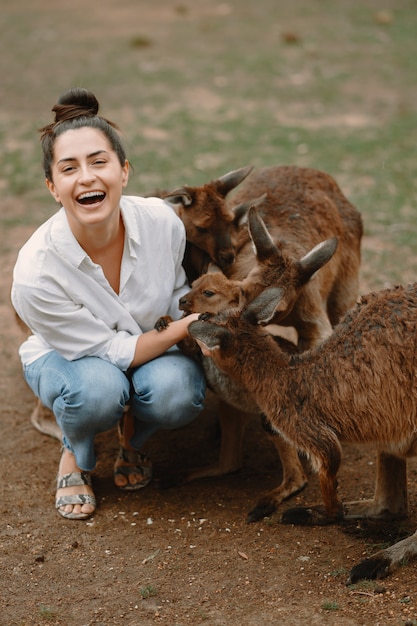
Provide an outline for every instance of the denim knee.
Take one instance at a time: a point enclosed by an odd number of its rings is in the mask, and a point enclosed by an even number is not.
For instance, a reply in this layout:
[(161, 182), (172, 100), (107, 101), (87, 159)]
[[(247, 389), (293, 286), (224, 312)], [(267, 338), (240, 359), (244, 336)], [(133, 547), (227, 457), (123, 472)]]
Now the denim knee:
[(83, 428), (94, 433), (101, 432), (111, 429), (122, 415), (124, 406), (129, 398), (128, 393), (124, 392), (123, 387), (120, 383), (119, 377), (116, 372), (116, 376), (107, 377), (99, 382), (95, 379), (91, 380), (87, 377), (78, 380), (77, 384), (67, 388), (54, 401), (53, 410), (58, 421), (62, 423), (62, 428), (67, 428), (73, 423), (80, 429), (84, 423)]
[(137, 419), (148, 424), (152, 424), (155, 428), (171, 429), (183, 426), (194, 420), (202, 410), (204, 405), (206, 386), (203, 370), (197, 362), (174, 350), (136, 369), (132, 375), (132, 383), (134, 391), (131, 401), (133, 412)]
[(129, 398), (130, 383), (126, 375), (111, 363), (95, 357), (87, 357), (74, 361), (68, 361), (55, 352), (51, 352), (36, 361), (25, 369), (25, 376), (29, 385), (45, 406), (52, 410), (63, 434), (64, 445), (74, 453), (80, 469), (91, 470), (95, 466), (94, 438), (97, 433), (109, 430), (117, 423)]

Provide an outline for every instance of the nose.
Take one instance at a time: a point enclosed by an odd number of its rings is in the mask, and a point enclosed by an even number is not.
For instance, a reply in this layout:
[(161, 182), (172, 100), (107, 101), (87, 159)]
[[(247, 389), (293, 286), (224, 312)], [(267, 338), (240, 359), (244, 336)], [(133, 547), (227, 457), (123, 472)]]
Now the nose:
[(79, 172), (79, 182), (83, 184), (89, 184), (95, 180), (96, 176), (94, 170), (87, 164), (83, 165), (80, 165)]
[(218, 263), (222, 270), (226, 269), (232, 265), (235, 259), (235, 253), (232, 247), (228, 249), (219, 251), (218, 256)]
[(179, 309), (185, 311), (189, 308), (189, 302), (186, 295), (179, 299)]

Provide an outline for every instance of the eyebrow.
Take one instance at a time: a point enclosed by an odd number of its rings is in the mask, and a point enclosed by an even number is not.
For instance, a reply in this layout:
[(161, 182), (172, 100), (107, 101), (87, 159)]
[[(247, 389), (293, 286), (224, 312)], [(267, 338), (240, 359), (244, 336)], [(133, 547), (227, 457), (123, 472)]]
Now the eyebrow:
[[(103, 149), (104, 150), (98, 150), (87, 155), (87, 158), (93, 158), (101, 154), (107, 154), (107, 151)], [(58, 164), (68, 162), (76, 161), (78, 159), (75, 157), (66, 157), (61, 159), (56, 163)]]

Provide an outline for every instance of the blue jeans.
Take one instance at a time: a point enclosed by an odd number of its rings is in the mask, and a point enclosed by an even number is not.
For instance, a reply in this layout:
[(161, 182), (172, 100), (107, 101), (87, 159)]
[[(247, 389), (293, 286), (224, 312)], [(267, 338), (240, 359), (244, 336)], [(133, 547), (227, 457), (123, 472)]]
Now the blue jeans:
[(161, 356), (127, 372), (122, 371), (111, 363), (96, 357), (86, 357), (70, 362), (53, 350), (24, 368), (25, 379), (34, 393), (46, 407), (52, 410), (63, 434), (63, 445), (74, 453), (78, 466), (85, 471), (89, 471), (95, 467), (96, 461), (94, 438), (96, 434), (112, 429), (121, 417), (126, 403), (130, 403), (134, 417), (134, 434), (130, 442), (135, 449), (140, 449), (148, 438), (159, 429), (174, 429), (186, 425), (195, 419), (203, 409), (206, 387), (204, 374), (200, 365), (174, 347)]

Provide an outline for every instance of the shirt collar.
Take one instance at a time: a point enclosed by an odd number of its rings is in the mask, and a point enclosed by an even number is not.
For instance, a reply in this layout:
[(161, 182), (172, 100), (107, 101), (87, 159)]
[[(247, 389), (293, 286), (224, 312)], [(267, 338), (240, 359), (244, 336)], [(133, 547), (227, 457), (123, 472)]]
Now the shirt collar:
[(125, 229), (125, 241), (128, 245), (130, 254), (136, 257), (136, 246), (140, 245), (140, 233), (138, 221), (136, 217), (135, 206), (129, 196), (122, 196), (120, 204), (122, 217)]
[(75, 266), (79, 266), (88, 255), (80, 245), (73, 234), (70, 228), (64, 208), (62, 206), (59, 211), (56, 213), (52, 222), (50, 233), (52, 243), (59, 255), (63, 257)]
[[(53, 218), (51, 228), (51, 237), (52, 243), (57, 252), (75, 266), (78, 267), (89, 257), (80, 245), (71, 230), (68, 221), (64, 208), (62, 206)], [(122, 217), (125, 228), (125, 240), (128, 244), (130, 255), (136, 256), (135, 245), (140, 244), (140, 236), (139, 227), (133, 209), (132, 203), (128, 197), (122, 196), (120, 204)]]

